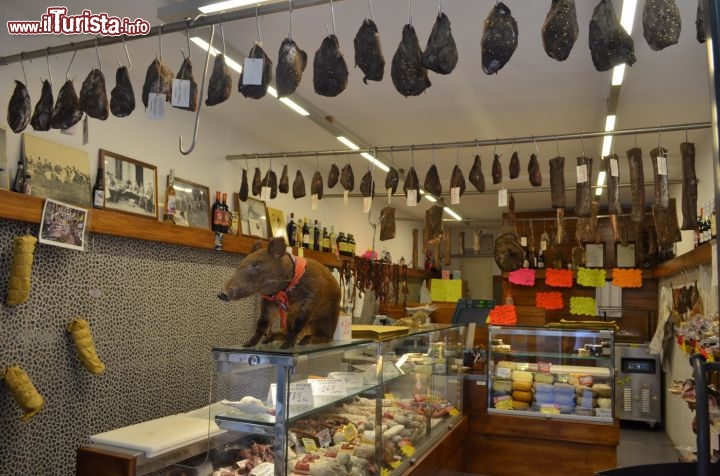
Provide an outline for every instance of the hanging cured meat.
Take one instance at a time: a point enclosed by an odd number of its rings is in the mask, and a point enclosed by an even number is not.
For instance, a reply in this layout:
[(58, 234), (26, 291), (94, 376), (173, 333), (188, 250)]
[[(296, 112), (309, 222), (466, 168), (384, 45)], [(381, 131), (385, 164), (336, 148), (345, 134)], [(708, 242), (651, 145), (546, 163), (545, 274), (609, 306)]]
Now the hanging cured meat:
[(623, 213), (622, 207), (620, 203), (619, 190), (619, 182), (620, 184), (618, 155), (612, 154), (604, 159), (607, 182), (608, 202), (608, 210), (609, 218), (613, 234), (614, 241), (620, 241), (620, 234), (617, 216)]
[[(576, 184), (576, 196), (575, 213), (577, 217), (589, 217), (591, 214), (591, 184), (590, 180), (592, 176), (592, 158), (582, 156), (577, 158), (578, 172), (578, 181)], [(580, 182), (580, 175), (582, 174), (581, 167), (585, 167), (584, 174), (584, 181)]]
[(242, 170), (242, 174), (241, 185), (239, 191), (239, 199), (243, 202), (247, 201), (249, 188), (248, 185), (247, 172), (246, 168)]
[(515, 52), (518, 42), (518, 26), (509, 9), (503, 2), (497, 2), (485, 20), (481, 43), (482, 69), (487, 74), (492, 74), (496, 73), (505, 66)]
[(463, 195), (466, 189), (466, 184), (464, 176), (460, 167), (456, 164), (453, 169), (451, 177), (450, 184), (451, 190), (454, 188), (459, 188), (459, 196)]
[(51, 127), (57, 129), (68, 129), (77, 123), (82, 117), (83, 113), (79, 105), (79, 99), (75, 91), (74, 86), (71, 80), (67, 80), (61, 88), (59, 92), (51, 118)]
[(439, 176), (437, 168), (435, 164), (433, 164), (428, 171), (425, 177), (424, 183), (423, 187), (426, 192), (431, 194), (436, 197), (440, 197), (442, 193), (442, 187)]
[(590, 216), (585, 218), (578, 218), (576, 225), (576, 239), (578, 243), (597, 242), (597, 218), (599, 210), (599, 202), (592, 202), (590, 206)]
[(653, 214), (653, 219), (655, 223), (655, 230), (657, 237), (657, 246), (662, 249), (668, 248), (675, 242), (681, 241), (681, 233), (677, 222), (676, 201), (673, 197), (668, 203), (668, 207), (663, 208), (657, 204), (653, 204), (652, 208)]
[(405, 96), (416, 96), (420, 94), (430, 87), (431, 83), (428, 77), (426, 68), (422, 64), (422, 54), (416, 32), (411, 24), (406, 24), (403, 28), (402, 39), (393, 57), (391, 68), (391, 75), (394, 86), (399, 93)]
[(500, 161), (500, 156), (494, 153), (494, 158), (492, 166), (491, 173), (493, 181), (493, 184), (500, 184), (502, 181), (502, 169)]
[(260, 169), (257, 167), (255, 167), (251, 189), (253, 196), (259, 196), (261, 192), (262, 182)]
[(444, 208), (442, 205), (434, 204), (426, 210), (426, 222), (427, 244), (431, 244), (439, 242), (443, 238), (442, 219)]
[(519, 242), (515, 226), (515, 199), (511, 193), (509, 200), (509, 211), (504, 218), (502, 232), (495, 241), (494, 252), (494, 258), (496, 263), (501, 270), (507, 272), (514, 271), (522, 267), (523, 262), (525, 258), (525, 253)]
[(594, 66), (599, 71), (607, 71), (618, 65), (625, 63), (629, 66), (635, 63), (634, 44), (633, 40), (618, 20), (611, 0), (601, 0), (594, 9), (589, 28), (589, 45)]
[(278, 191), (283, 194), (287, 194), (289, 191), (289, 179), (288, 168), (287, 164), (285, 164), (282, 171), (278, 187)]
[(181, 109), (191, 111), (197, 111), (198, 103), (198, 85), (193, 76), (192, 71), (192, 62), (189, 56), (184, 58), (183, 62), (176, 76), (176, 79), (189, 81), (190, 85), (189, 90), (189, 102), (187, 107), (172, 106)]
[(512, 154), (509, 166), (509, 178), (514, 179), (518, 178), (520, 173), (520, 162), (518, 153), (515, 150)]
[(312, 176), (310, 188), (311, 195), (316, 195), (320, 201), (323, 197), (324, 193), (323, 181), (321, 173), (317, 169)]
[(341, 184), (346, 191), (351, 192), (354, 190), (354, 174), (351, 166), (348, 162), (343, 168), (341, 172), (340, 181)]
[(7, 116), (8, 126), (16, 133), (22, 132), (27, 126), (30, 121), (32, 113), (31, 102), (26, 86), (22, 82), (15, 80), (16, 85), (8, 105)]
[(642, 150), (639, 148), (633, 148), (627, 151), (627, 155), (629, 162), (629, 170), (631, 190), (631, 221), (635, 223), (642, 223), (645, 216), (645, 202), (644, 175), (642, 159)]
[(385, 180), (385, 186), (386, 190), (390, 190), (392, 195), (394, 195), (397, 189), (399, 182), (399, 175), (398, 170), (394, 167), (390, 167), (390, 170), (387, 172)]
[(272, 199), (276, 198), (278, 190), (278, 185), (277, 176), (275, 172), (270, 169), (269, 168), (261, 183), (261, 187), (270, 187), (270, 198)]
[(241, 73), (239, 83), (238, 90), (245, 98), (259, 99), (263, 98), (267, 92), (269, 84), (272, 80), (272, 62), (259, 44), (255, 43), (251, 49), (248, 58), (257, 59), (262, 59), (262, 67), (261, 84), (244, 84), (244, 78), (243, 73)]
[(481, 158), (479, 154), (475, 155), (474, 162), (469, 174), (468, 178), (470, 182), (476, 189), (479, 193), (484, 193), (485, 189), (485, 178), (481, 168)]
[(427, 42), (426, 48), (422, 56), (421, 62), (424, 67), (439, 74), (448, 74), (452, 72), (456, 66), (458, 61), (458, 51), (451, 30), (450, 20), (443, 12), (439, 12)]
[(317, 94), (328, 97), (335, 97), (344, 91), (347, 85), (349, 73), (347, 65), (343, 56), (340, 50), (338, 38), (334, 35), (329, 35), (324, 38), (320, 48), (315, 52), (313, 67), (313, 79), (314, 89)]
[(368, 80), (375, 81), (382, 81), (384, 74), (385, 60), (382, 51), (378, 29), (376, 23), (371, 19), (365, 19), (357, 33), (354, 39), (354, 51), (355, 65), (360, 68), (364, 75), (363, 81), (366, 85)]
[(681, 204), (683, 219), (682, 230), (695, 230), (697, 227), (697, 217), (696, 213), (697, 207), (697, 179), (695, 169), (695, 147), (693, 143), (683, 142), (680, 146), (682, 162), (682, 197)]
[(705, 43), (706, 39), (705, 33), (704, 16), (703, 4), (704, 0), (698, 0), (698, 4), (696, 18), (696, 37), (697, 41), (701, 43)]
[(125, 117), (131, 114), (135, 108), (135, 99), (134, 92), (127, 67), (121, 65), (116, 72), (116, 83), (110, 94), (110, 110), (113, 115), (117, 117)]
[(149, 102), (149, 93), (164, 94), (168, 103), (171, 100), (173, 73), (163, 62), (156, 58), (150, 65), (147, 70), (145, 79), (142, 90), (142, 101), (145, 108), (147, 109)]
[(380, 225), (380, 241), (384, 241), (396, 238), (395, 237), (396, 232), (395, 217), (395, 208), (387, 206), (381, 210)]
[(50, 128), (50, 121), (54, 104), (52, 88), (48, 80), (44, 80), (43, 82), (40, 100), (37, 103), (31, 118), (30, 123), (35, 131), (48, 131)]
[(334, 187), (338, 182), (340, 173), (338, 168), (336, 164), (333, 163), (330, 168), (330, 170), (328, 176), (328, 188), (334, 188)]
[(109, 105), (106, 92), (104, 74), (98, 69), (93, 69), (88, 75), (82, 84), (79, 96), (80, 109), (93, 118), (102, 120), (106, 120), (109, 115)]
[(375, 185), (372, 176), (371, 172), (368, 170), (363, 176), (360, 183), (360, 191), (363, 197), (374, 197), (374, 191)]
[(295, 92), (301, 81), (303, 73), (307, 65), (307, 56), (306, 52), (300, 49), (294, 40), (290, 38), (285, 38), (281, 44), (278, 55), (278, 63), (276, 69), (276, 86), (278, 97), (283, 97), (288, 96)]
[(681, 27), (681, 20), (679, 10), (674, 0), (646, 0), (643, 12), (643, 36), (653, 51), (658, 51), (678, 43)]
[(538, 159), (536, 154), (531, 154), (530, 159), (528, 166), (528, 171), (530, 184), (535, 187), (542, 187), (542, 176)]
[(667, 208), (669, 204), (669, 196), (668, 183), (667, 168), (666, 163), (660, 170), (660, 163), (665, 161), (667, 156), (667, 150), (661, 147), (651, 149), (650, 155), (653, 168), (654, 182), (654, 204), (662, 208)]
[(544, 49), (548, 56), (558, 61), (563, 61), (567, 59), (577, 39), (579, 32), (576, 9), (574, 0), (552, 0), (552, 4), (550, 9), (546, 16), (542, 29), (542, 37)]
[(232, 77), (226, 63), (225, 55), (220, 53), (215, 58), (212, 72), (209, 80), (207, 96), (205, 103), (208, 107), (222, 103), (230, 97), (232, 89)]
[(419, 199), (421, 194), (419, 192), (420, 188), (419, 179), (415, 170), (413, 166), (411, 166), (405, 178), (403, 189), (406, 198), (409, 190), (416, 190), (416, 198)]
[(561, 156), (557, 156), (549, 161), (550, 172), (551, 201), (552, 207), (556, 209), (556, 215), (557, 233), (555, 237), (556, 244), (561, 244), (563, 240), (564, 230), (563, 232), (564, 209), (566, 205), (564, 166), (565, 158)]
[(302, 171), (298, 170), (292, 187), (293, 193), (293, 198), (298, 199), (306, 196), (306, 188)]

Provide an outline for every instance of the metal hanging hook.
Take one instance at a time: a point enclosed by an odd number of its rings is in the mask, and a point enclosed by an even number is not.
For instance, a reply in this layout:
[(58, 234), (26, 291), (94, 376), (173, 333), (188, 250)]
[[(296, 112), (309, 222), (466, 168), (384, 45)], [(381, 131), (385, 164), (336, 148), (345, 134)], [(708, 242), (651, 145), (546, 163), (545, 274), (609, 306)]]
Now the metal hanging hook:
[(27, 87), (27, 79), (26, 72), (24, 66), (24, 57), (23, 59), (24, 52), (22, 52), (21, 55), (21, 68), (23, 73), (24, 81), (25, 81), (24, 83)]
[(685, 141), (687, 144), (688, 140), (688, 133), (687, 124), (686, 122), (685, 135)]
[(49, 78), (49, 82), (51, 86), (53, 85), (53, 81), (51, 69), (49, 61), (49, 48), (50, 47), (46, 48), (46, 58), (48, 73)]
[(533, 142), (535, 149), (537, 155), (541, 155), (539, 153), (539, 149), (537, 143), (535, 139), (535, 137), (533, 137)]
[(223, 25), (222, 20), (222, 13), (220, 16), (219, 26), (221, 37), (223, 49), (222, 53), (224, 57), (225, 55), (226, 57), (226, 46), (225, 42)]
[(162, 61), (162, 28), (163, 24), (159, 24), (158, 27), (158, 31), (159, 51), (159, 61)]
[(557, 136), (556, 134), (555, 141), (557, 154), (558, 158), (560, 156), (559, 143)]
[(262, 45), (262, 38), (260, 22), (259, 11), (259, 4), (256, 4), (256, 16), (255, 14), (256, 20), (256, 24), (258, 36), (258, 40), (257, 44)]
[(189, 35), (189, 24), (191, 20), (192, 19), (188, 18), (186, 19), (185, 28), (185, 32), (187, 44), (188, 51), (188, 55), (187, 58), (190, 59), (191, 57), (190, 36)]
[(70, 62), (66, 71), (66, 81), (68, 80), (69, 76), (69, 72), (72, 65), (74, 61), (77, 51), (75, 48), (73, 51), (73, 54)]
[(411, 145), (410, 147), (411, 159), (412, 166), (414, 169), (415, 164), (414, 161), (414, 146)]
[(330, 0), (331, 17), (332, 21), (332, 27), (333, 35), (336, 35), (336, 27), (334, 10), (334, 6), (332, 0)]
[(289, 4), (289, 33), (288, 38), (291, 39), (292, 39), (292, 28), (293, 24), (292, 19), (292, 0), (288, 0)]
[[(123, 35), (122, 40), (126, 55), (128, 61), (128, 65), (127, 70), (130, 71), (132, 67), (131, 59), (129, 53), (126, 41), (125, 35)], [(120, 62), (118, 59), (118, 63), (120, 66)]]
[(442, 14), (443, 8), (442, 0), (438, 0), (438, 12)]
[(659, 150), (660, 146), (661, 134), (661, 129), (659, 124), (658, 126), (658, 140), (657, 147)]
[(370, 15), (370, 19), (374, 21), (374, 13), (373, 9), (372, 2), (371, 0), (368, 0)]
[(581, 134), (580, 138), (581, 142), (582, 152), (582, 156), (585, 157), (585, 152), (584, 135), (584, 130)]
[(95, 41), (95, 48), (99, 66), (99, 69), (102, 73), (102, 65), (100, 57), (97, 38), (93, 41)]
[(459, 165), (460, 147), (456, 148), (456, 165)]
[(409, 0), (409, 11), (408, 22), (412, 27), (412, 0)]
[[(203, 93), (205, 89), (204, 85), (206, 79), (209, 62), (211, 48), (208, 48), (201, 83), (199, 90), (198, 106), (197, 108), (192, 142), (190, 146), (187, 150), (183, 150), (183, 140), (181, 135), (179, 138), (179, 146), (180, 152), (184, 155), (189, 155), (193, 150), (197, 141), (199, 123), (200, 113), (203, 102)], [(208, 44), (212, 45), (214, 38), (215, 30), (215, 26), (212, 24), (210, 38)]]
[(298, 167), (299, 171), (302, 173), (302, 169), (300, 159), (300, 152), (298, 151), (296, 158), (297, 159)]

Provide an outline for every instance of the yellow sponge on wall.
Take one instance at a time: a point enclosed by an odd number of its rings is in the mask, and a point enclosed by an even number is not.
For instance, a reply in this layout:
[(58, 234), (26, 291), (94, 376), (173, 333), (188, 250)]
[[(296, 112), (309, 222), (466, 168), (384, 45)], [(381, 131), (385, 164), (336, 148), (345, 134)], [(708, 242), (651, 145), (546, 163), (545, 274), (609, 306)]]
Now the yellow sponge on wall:
[(90, 330), (88, 322), (84, 319), (80, 318), (74, 318), (67, 325), (67, 331), (71, 334), (79, 358), (84, 367), (90, 372), (94, 374), (99, 374), (103, 373), (105, 369), (105, 365), (98, 356), (96, 350)]
[(44, 399), (36, 389), (27, 373), (19, 365), (11, 365), (5, 369), (3, 377), (8, 388), (13, 398), (23, 411), (22, 421), (27, 421), (34, 417), (42, 408), (44, 404)]

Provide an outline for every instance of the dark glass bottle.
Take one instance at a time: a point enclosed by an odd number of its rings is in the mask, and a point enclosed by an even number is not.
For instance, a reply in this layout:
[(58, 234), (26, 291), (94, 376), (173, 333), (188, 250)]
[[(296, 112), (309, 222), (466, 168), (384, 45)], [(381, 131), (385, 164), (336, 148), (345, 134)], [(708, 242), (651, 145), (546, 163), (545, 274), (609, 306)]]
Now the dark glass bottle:
[(226, 233), (229, 231), (230, 213), (229, 208), (227, 204), (227, 193), (222, 193), (222, 200), (221, 204), (222, 208), (221, 229), (221, 233)]
[(343, 232), (339, 232), (336, 242), (337, 249), (338, 251), (338, 255), (342, 256), (346, 256), (347, 249), (347, 244), (344, 233)]
[(321, 246), (321, 251), (325, 252), (329, 252), (331, 247), (330, 242), (329, 233), (328, 235), (327, 227), (323, 227), (322, 233)]
[(319, 225), (317, 220), (314, 221), (313, 236), (313, 249), (316, 251), (320, 251), (321, 247), (321, 229)]
[(355, 254), (356, 243), (352, 234), (348, 234), (347, 237), (347, 255), (353, 257)]
[(99, 160), (96, 179), (95, 184), (93, 188), (93, 207), (98, 208), (102, 208), (104, 205), (105, 193), (104, 189), (105, 185), (104, 178), (104, 159), (101, 157)]
[(305, 248), (309, 248), (310, 246), (310, 229), (307, 218), (305, 218), (304, 221), (302, 231), (302, 237), (303, 235), (302, 243), (302, 247)]
[(294, 220), (294, 213), (290, 213), (290, 219), (287, 225), (287, 230), (288, 242), (291, 247), (295, 247), (297, 245), (296, 236), (296, 230), (297, 226)]
[(215, 202), (212, 207), (212, 231), (217, 232), (221, 232), (222, 228), (223, 212), (221, 200), (221, 192), (217, 190)]
[(26, 174), (25, 168), (25, 164), (23, 160), (19, 160), (15, 177), (13, 185), (13, 192), (24, 193), (24, 185)]

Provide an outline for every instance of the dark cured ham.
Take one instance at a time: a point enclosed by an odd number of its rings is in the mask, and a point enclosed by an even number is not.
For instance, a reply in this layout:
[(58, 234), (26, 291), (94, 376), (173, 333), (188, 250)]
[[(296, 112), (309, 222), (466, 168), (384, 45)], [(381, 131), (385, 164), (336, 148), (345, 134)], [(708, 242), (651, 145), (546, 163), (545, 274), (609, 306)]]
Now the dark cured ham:
[(419, 189), (420, 189), (419, 179), (415, 170), (413, 166), (411, 166), (406, 175), (403, 187), (404, 195), (405, 193), (406, 198), (409, 190), (416, 190), (416, 197), (419, 201), (420, 197)]
[(643, 12), (643, 35), (652, 50), (657, 51), (678, 43), (681, 27), (681, 20), (679, 10), (674, 0), (646, 0)]
[(629, 170), (631, 190), (631, 221), (635, 223), (643, 223), (645, 216), (645, 202), (644, 175), (642, 159), (642, 150), (639, 148), (633, 148), (627, 151), (627, 155), (629, 163)]
[(484, 21), (483, 32), (481, 40), (481, 47), (482, 69), (488, 75), (496, 73), (506, 65), (516, 50), (518, 43), (518, 26), (509, 9), (503, 2), (497, 2)]
[(438, 172), (437, 167), (434, 163), (426, 174), (423, 187), (426, 192), (431, 194), (436, 197), (440, 197), (442, 193), (442, 187)]
[(586, 169), (585, 181), (576, 183), (576, 196), (575, 213), (577, 217), (589, 217), (591, 214), (591, 202), (592, 204), (591, 191), (592, 163), (592, 158), (582, 156), (577, 158), (577, 163), (578, 167), (585, 167)]
[(456, 164), (453, 169), (450, 184), (451, 190), (454, 188), (459, 188), (459, 196), (461, 196), (465, 193), (466, 187), (466, 183), (462, 171), (458, 165)]
[(285, 38), (282, 42), (279, 50), (278, 59), (278, 63), (276, 69), (276, 83), (277, 93), (279, 98), (287, 96), (295, 92), (301, 81), (303, 73), (307, 64), (307, 55), (305, 51), (301, 50), (295, 42), (289, 38)]
[(493, 181), (493, 184), (500, 184), (502, 181), (502, 169), (500, 161), (500, 156), (494, 153), (494, 158), (492, 166), (491, 173)]
[(335, 35), (329, 35), (324, 38), (320, 48), (315, 53), (313, 65), (313, 82), (315, 92), (319, 95), (327, 97), (335, 97), (344, 91), (347, 86), (349, 73), (347, 65), (343, 56), (340, 50), (339, 41)]
[(471, 184), (475, 187), (478, 192), (483, 193), (485, 192), (485, 178), (481, 166), (481, 158), (479, 154), (475, 155), (474, 162), (469, 174), (468, 178)]
[(189, 96), (189, 102), (187, 107), (173, 106), (179, 109), (187, 110), (192, 112), (197, 111), (198, 103), (198, 85), (193, 76), (192, 67), (192, 62), (190, 57), (185, 57), (181, 66), (176, 76), (176, 79), (190, 81)]
[(242, 174), (241, 185), (239, 191), (239, 199), (243, 202), (247, 201), (249, 189), (247, 175), (247, 170), (243, 168)]
[(530, 184), (535, 187), (542, 187), (542, 175), (539, 163), (536, 154), (531, 154), (530, 160), (528, 166), (528, 171)]
[(131, 114), (134, 110), (136, 105), (135, 101), (134, 92), (127, 67), (121, 65), (116, 72), (116, 86), (111, 90), (110, 99), (110, 110), (113, 115), (117, 117), (125, 117)]
[(389, 171), (387, 172), (385, 180), (385, 186), (386, 190), (390, 190), (391, 194), (395, 194), (399, 183), (399, 174), (396, 168), (391, 166)]
[(565, 183), (564, 166), (565, 158), (563, 157), (559, 156), (549, 160), (550, 172), (551, 196), (552, 208), (564, 209), (566, 205)]
[(695, 169), (695, 147), (693, 143), (683, 142), (680, 146), (682, 165), (682, 195), (681, 206), (683, 218), (682, 230), (695, 230), (697, 226), (697, 179)]
[(208, 85), (207, 97), (205, 103), (208, 107), (222, 103), (230, 97), (232, 89), (232, 78), (228, 67), (227, 67), (224, 54), (219, 54), (215, 57), (213, 68)]
[(322, 200), (324, 193), (323, 181), (321, 173), (317, 169), (312, 176), (310, 187), (311, 195), (317, 195), (318, 200)]
[(635, 63), (634, 44), (632, 38), (618, 20), (611, 0), (601, 0), (594, 9), (589, 28), (589, 45), (593, 63), (597, 71), (606, 71), (624, 63), (630, 66)]
[(8, 105), (7, 116), (8, 126), (16, 133), (22, 132), (30, 122), (32, 113), (31, 102), (26, 86), (21, 82), (16, 80), (15, 88)]
[(257, 167), (255, 167), (251, 189), (253, 196), (259, 196), (261, 192), (262, 182), (260, 169)]
[(405, 96), (417, 96), (432, 85), (428, 77), (426, 68), (422, 64), (422, 53), (416, 33), (412, 25), (406, 24), (403, 29), (402, 35), (402, 39), (393, 57), (391, 67), (391, 76), (393, 84), (398, 92)]
[(48, 80), (43, 81), (43, 82), (40, 100), (38, 102), (35, 107), (30, 123), (35, 131), (48, 131), (51, 127), (50, 123), (53, 107), (53, 97), (52, 88)]
[(341, 172), (340, 178), (340, 182), (344, 189), (348, 192), (352, 192), (354, 189), (354, 173), (352, 167), (348, 162), (343, 168)]
[(544, 49), (548, 56), (558, 61), (563, 61), (567, 59), (577, 39), (579, 32), (576, 9), (574, 0), (552, 0), (552, 5), (545, 19), (542, 29), (542, 37)]
[(298, 199), (306, 196), (306, 187), (302, 173), (299, 169), (296, 173), (296, 176), (292, 186), (293, 196), (294, 199)]
[(55, 129), (68, 129), (77, 123), (82, 117), (83, 113), (79, 105), (79, 99), (75, 91), (72, 80), (67, 80), (60, 89), (51, 118), (51, 126)]
[(518, 152), (514, 151), (511, 157), (509, 167), (509, 178), (514, 179), (518, 178), (520, 173), (520, 162)]
[(145, 79), (142, 90), (142, 101), (145, 108), (147, 109), (149, 102), (149, 93), (164, 94), (166, 102), (171, 101), (173, 73), (165, 64), (158, 59), (154, 59), (147, 70)]
[(363, 81), (366, 85), (368, 80), (375, 81), (382, 81), (384, 74), (385, 60), (382, 51), (378, 29), (376, 23), (371, 19), (365, 19), (354, 38), (354, 53), (355, 65), (360, 68), (364, 75)]
[(334, 187), (338, 182), (340, 173), (338, 168), (336, 164), (333, 163), (330, 168), (330, 170), (328, 174), (328, 188), (334, 188)]
[(515, 199), (511, 193), (509, 200), (509, 211), (505, 216), (501, 233), (495, 241), (494, 248), (494, 258), (498, 266), (501, 270), (506, 272), (515, 271), (521, 267), (525, 258), (525, 253), (519, 242), (515, 226)]
[(458, 61), (458, 51), (451, 30), (451, 26), (449, 18), (441, 11), (437, 17), (426, 45), (426, 48), (422, 56), (422, 65), (426, 68), (439, 74), (448, 74), (452, 72), (456, 66)]
[(256, 42), (251, 49), (248, 58), (263, 59), (261, 80), (260, 84), (244, 84), (244, 77), (242, 72), (240, 76), (238, 90), (244, 97), (254, 99), (261, 99), (266, 95), (269, 85), (272, 79), (272, 62), (262, 48)]
[(279, 180), (278, 189), (279, 193), (286, 194), (289, 192), (289, 181), (288, 168), (287, 164), (285, 164), (281, 173), (280, 182)]
[(371, 172), (368, 170), (363, 176), (360, 183), (360, 191), (363, 197), (374, 197), (374, 192), (375, 186), (373, 178)]
[(98, 69), (93, 69), (88, 75), (82, 84), (79, 96), (79, 101), (80, 109), (86, 113), (90, 117), (102, 120), (106, 120), (109, 115), (109, 104), (106, 92), (104, 74)]
[[(620, 203), (619, 192), (619, 181), (620, 183), (618, 155), (614, 154), (604, 158), (607, 183), (608, 199), (608, 211), (614, 242), (620, 241), (620, 233), (618, 221), (618, 215), (622, 215), (623, 211)], [(618, 176), (613, 176), (613, 168), (616, 172)], [(613, 160), (615, 164), (613, 167)]]

